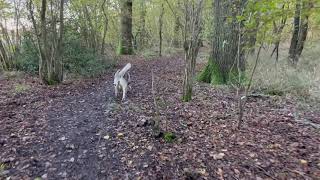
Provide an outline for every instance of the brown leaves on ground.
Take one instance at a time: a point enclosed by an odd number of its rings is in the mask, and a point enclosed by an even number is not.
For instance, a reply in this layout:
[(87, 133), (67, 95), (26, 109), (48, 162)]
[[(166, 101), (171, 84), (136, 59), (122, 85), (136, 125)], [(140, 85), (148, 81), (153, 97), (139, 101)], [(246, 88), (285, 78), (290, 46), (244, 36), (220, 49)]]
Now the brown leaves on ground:
[[(246, 106), (243, 128), (239, 131), (233, 131), (237, 117), (235, 92), (225, 87), (213, 87), (206, 84), (196, 83), (192, 103), (181, 103), (183, 60), (178, 56), (167, 58), (161, 58), (147, 61), (138, 57), (124, 57), (120, 64), (131, 62), (132, 89), (128, 95), (126, 103), (114, 98), (111, 72), (100, 78), (51, 87), (43, 86), (35, 79), (29, 77), (23, 78), (23, 82), (17, 82), (13, 80), (1, 80), (0, 110), (0, 163), (6, 164), (6, 174), (0, 176), (16, 179), (41, 177), (45, 178), (102, 179), (113, 178), (117, 179), (147, 177), (147, 179), (261, 179), (315, 179), (320, 176), (320, 130), (296, 120), (296, 102), (290, 99), (274, 97), (265, 98), (251, 97)], [(155, 112), (151, 91), (151, 69), (154, 69), (156, 93), (160, 109), (161, 128), (169, 132), (174, 132), (177, 137), (173, 143), (167, 143), (162, 139), (155, 139), (152, 135), (152, 124)], [(307, 117), (314, 123), (319, 123), (319, 112), (305, 110), (299, 117)], [(15, 83), (22, 83), (29, 85), (29, 89), (13, 95), (11, 91)]]

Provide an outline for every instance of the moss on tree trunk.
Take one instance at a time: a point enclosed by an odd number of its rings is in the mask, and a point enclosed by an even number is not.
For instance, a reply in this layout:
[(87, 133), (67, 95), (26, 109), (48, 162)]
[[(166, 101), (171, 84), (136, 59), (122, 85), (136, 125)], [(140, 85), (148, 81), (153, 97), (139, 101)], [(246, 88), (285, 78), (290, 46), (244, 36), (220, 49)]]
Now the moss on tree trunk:
[[(198, 75), (197, 80), (201, 82), (209, 83), (214, 85), (225, 84), (229, 83), (230, 82), (239, 82), (239, 74), (237, 68), (234, 67), (230, 72), (226, 73), (225, 74), (214, 61), (213, 62), (210, 58), (208, 64), (202, 72)], [(241, 82), (245, 80), (245, 72), (243, 71), (241, 71)]]
[(223, 78), (223, 73), (222, 71), (215, 62), (214, 63), (210, 57), (208, 64), (205, 68), (198, 76), (198, 81), (205, 82), (205, 83), (218, 84), (225, 84), (226, 82), (225, 78)]

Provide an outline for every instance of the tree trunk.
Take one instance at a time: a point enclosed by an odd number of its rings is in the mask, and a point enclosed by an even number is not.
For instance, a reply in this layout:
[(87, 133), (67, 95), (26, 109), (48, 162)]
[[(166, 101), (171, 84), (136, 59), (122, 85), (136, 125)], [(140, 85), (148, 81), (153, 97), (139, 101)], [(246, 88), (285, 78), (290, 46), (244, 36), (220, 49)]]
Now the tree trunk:
[(290, 47), (289, 52), (289, 59), (292, 65), (296, 66), (302, 53), (303, 47), (304, 47), (304, 43), (307, 37), (308, 29), (308, 21), (309, 15), (308, 10), (309, 12), (313, 4), (309, 1), (305, 1), (299, 0), (296, 3), (296, 7), (294, 21), (294, 27), (292, 35)]
[(125, 1), (121, 3), (121, 30), (120, 41), (118, 49), (118, 54), (126, 54), (128, 55), (133, 54), (132, 39), (132, 0), (125, 0)]
[(187, 1), (185, 3), (185, 23), (184, 28), (185, 26), (184, 35), (184, 41), (185, 63), (185, 68), (183, 84), (183, 98), (182, 96), (183, 101), (187, 102), (191, 100), (192, 96), (192, 92), (193, 84), (195, 73), (196, 60), (200, 47), (201, 38), (200, 40), (200, 34), (202, 30), (202, 16), (203, 0), (201, 0), (197, 2), (198, 3)]
[(48, 64), (47, 51), (48, 47), (47, 44), (47, 40), (46, 21), (46, 14), (47, 2), (46, 0), (42, 0), (41, 8), (40, 21), (41, 34), (40, 35), (40, 41), (39, 43), (41, 51), (40, 50), (39, 68), (39, 76), (46, 84), (48, 79), (47, 76), (48, 71), (47, 70), (47, 62)]
[[(240, 6), (237, 1), (229, 0), (214, 0), (214, 14), (215, 12), (214, 21), (214, 32), (212, 44), (212, 51), (207, 66), (204, 70), (199, 76), (199, 80), (204, 82), (216, 84), (223, 84), (227, 83), (230, 79), (238, 75), (237, 70), (235, 65), (237, 57), (237, 51), (239, 42), (239, 31), (237, 27), (238, 23), (236, 17), (240, 12), (244, 5), (245, 0), (242, 0)], [(241, 71), (245, 71), (244, 48), (244, 43), (240, 42), (240, 65)], [(232, 10), (234, 6), (239, 8)]]
[(59, 82), (62, 82), (63, 80), (63, 45), (64, 27), (64, 19), (63, 21), (64, 15), (64, 0), (60, 0), (60, 15), (59, 19), (60, 23), (59, 30), (59, 35), (58, 39), (57, 50), (56, 49), (57, 54), (55, 58), (54, 69), (54, 75), (55, 75), (54, 79)]

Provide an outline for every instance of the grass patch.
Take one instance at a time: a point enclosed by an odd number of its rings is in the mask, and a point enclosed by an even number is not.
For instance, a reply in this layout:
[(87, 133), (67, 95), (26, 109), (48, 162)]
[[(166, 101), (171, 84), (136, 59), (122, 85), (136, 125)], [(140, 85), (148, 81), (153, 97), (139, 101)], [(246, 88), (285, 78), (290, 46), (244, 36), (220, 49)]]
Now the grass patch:
[[(138, 52), (136, 52), (144, 58), (148, 60), (153, 60), (157, 57), (159, 57), (159, 47), (157, 46), (153, 46), (155, 47), (145, 48), (143, 49)], [(176, 54), (183, 53), (183, 50), (181, 48), (177, 48), (166, 46), (164, 44), (162, 51), (162, 56), (171, 56)]]
[(19, 71), (4, 71), (2, 75), (5, 79), (9, 80), (12, 79), (18, 79), (23, 77), (24, 73)]
[[(315, 99), (320, 99), (320, 66), (318, 53), (320, 49), (320, 45), (314, 46), (306, 45), (297, 67), (295, 68), (289, 65), (287, 59), (288, 54), (287, 49), (283, 49), (280, 53), (279, 61), (276, 63), (274, 58), (270, 58), (271, 52), (267, 51), (261, 52), (261, 59), (257, 67), (257, 69), (253, 78), (252, 88), (256, 91), (264, 92), (265, 94), (281, 96), (287, 95), (291, 95), (295, 97), (304, 99), (308, 98)], [(251, 70), (254, 64), (254, 57), (249, 57), (248, 62), (247, 72), (247, 77), (250, 77)]]
[(14, 90), (14, 94), (20, 94), (25, 92), (29, 90), (30, 88), (30, 86), (25, 84), (15, 84), (14, 87), (13, 92)]
[(166, 143), (171, 143), (175, 141), (176, 137), (176, 135), (174, 133), (170, 132), (165, 132), (163, 135), (163, 139), (164, 139)]

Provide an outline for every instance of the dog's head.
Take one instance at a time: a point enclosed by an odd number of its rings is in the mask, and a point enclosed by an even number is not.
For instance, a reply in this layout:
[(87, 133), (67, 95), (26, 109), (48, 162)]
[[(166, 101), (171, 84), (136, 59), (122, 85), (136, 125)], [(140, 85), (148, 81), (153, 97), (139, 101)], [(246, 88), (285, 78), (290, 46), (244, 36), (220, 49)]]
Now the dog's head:
[(119, 76), (120, 69), (115, 73), (114, 78), (114, 84), (113, 82), (114, 86), (117, 86), (120, 80), (120, 74)]

